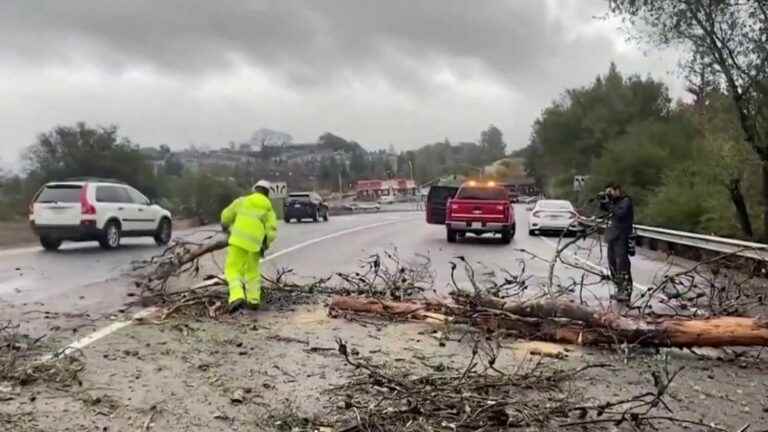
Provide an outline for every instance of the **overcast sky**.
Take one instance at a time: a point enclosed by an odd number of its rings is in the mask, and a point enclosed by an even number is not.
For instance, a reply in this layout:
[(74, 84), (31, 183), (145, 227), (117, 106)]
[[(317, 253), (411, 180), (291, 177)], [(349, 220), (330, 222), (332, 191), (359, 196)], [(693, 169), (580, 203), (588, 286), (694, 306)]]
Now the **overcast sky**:
[(291, 133), (297, 141), (311, 141), (327, 130), (372, 148), (412, 148), (438, 140), (477, 140), (482, 129), (493, 123), (501, 128), (511, 149), (526, 145), (532, 123), (544, 107), (568, 87), (585, 85), (615, 61), (622, 72), (649, 74), (668, 83), (674, 96), (681, 95), (681, 84), (674, 74), (675, 58), (627, 45), (617, 23), (593, 18), (605, 12), (606, 0), (176, 0), (1, 0), (0, 15), (0, 159), (15, 161), (23, 149), (34, 141), (36, 134), (57, 125), (84, 121), (95, 124), (119, 124), (123, 133), (142, 145), (168, 144), (179, 149), (190, 144), (216, 146), (247, 139), (254, 130), (265, 127)]

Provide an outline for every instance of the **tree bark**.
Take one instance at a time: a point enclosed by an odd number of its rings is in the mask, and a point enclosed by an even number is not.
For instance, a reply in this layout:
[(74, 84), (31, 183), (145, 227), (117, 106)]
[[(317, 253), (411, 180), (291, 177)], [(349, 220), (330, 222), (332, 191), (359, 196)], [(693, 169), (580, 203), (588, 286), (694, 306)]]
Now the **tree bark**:
[(520, 303), (489, 297), (465, 299), (458, 298), (456, 304), (387, 302), (356, 297), (334, 297), (329, 307), (332, 315), (341, 312), (347, 312), (423, 320), (432, 317), (434, 309), (442, 308), (448, 318), (452, 315), (467, 319), (471, 324), (493, 331), (502, 329), (522, 338), (587, 345), (621, 344), (626, 343), (646, 346), (679, 347), (768, 346), (768, 322), (750, 318), (734, 317), (723, 317), (704, 319), (671, 319), (645, 320), (622, 316), (612, 312), (597, 311), (573, 303), (557, 300)]
[(215, 239), (189, 250), (182, 254), (176, 254), (151, 263), (151, 269), (148, 273), (147, 277), (149, 282), (160, 280), (166, 280), (182, 268), (205, 255), (228, 247), (228, 236), (220, 236)]
[[(752, 238), (754, 234), (747, 206), (741, 190), (741, 179), (735, 178), (730, 180), (728, 187), (731, 200), (737, 213), (737, 217), (743, 233), (747, 237)], [(768, 178), (764, 171), (763, 176), (764, 184)], [(768, 213), (764, 216), (768, 219)]]
[(221, 237), (213, 241), (204, 244), (184, 255), (179, 258), (179, 264), (182, 266), (192, 262), (205, 255), (228, 247), (228, 237)]

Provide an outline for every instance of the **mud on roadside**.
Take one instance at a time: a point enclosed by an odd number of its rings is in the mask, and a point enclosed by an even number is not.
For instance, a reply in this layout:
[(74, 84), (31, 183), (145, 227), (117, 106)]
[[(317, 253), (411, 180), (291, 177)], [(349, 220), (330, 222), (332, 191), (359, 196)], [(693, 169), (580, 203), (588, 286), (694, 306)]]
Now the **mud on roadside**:
[[(425, 323), (380, 323), (328, 318), (324, 305), (301, 305), (292, 310), (256, 312), (221, 321), (167, 321), (160, 324), (147, 323), (131, 326), (88, 348), (81, 355), (87, 366), (80, 378), (82, 385), (61, 390), (41, 384), (26, 388), (15, 397), (0, 404), (0, 429), (18, 431), (189, 431), (229, 430), (242, 431), (293, 430), (332, 430), (342, 417), (350, 417), (333, 388), (350, 380), (356, 373), (337, 352), (336, 337), (347, 341), (355, 357), (412, 369), (416, 375), (448, 367), (463, 368), (471, 357), (472, 343), (459, 328), (450, 333)], [(705, 360), (677, 350), (633, 353), (509, 340), (502, 343), (497, 368), (510, 371), (528, 356), (541, 357), (544, 364), (559, 368), (576, 368), (587, 364), (612, 363), (616, 368), (588, 370), (577, 378), (569, 392), (583, 396), (581, 403), (613, 400), (654, 390), (651, 373), (666, 351), (671, 368), (686, 367), (673, 383), (667, 401), (673, 412), (660, 414), (699, 421), (735, 431), (749, 423), (755, 431), (768, 426), (768, 378), (765, 360)], [(683, 430), (663, 423), (664, 430)], [(579, 430), (601, 430), (598, 425)], [(559, 430), (554, 421), (550, 430)]]

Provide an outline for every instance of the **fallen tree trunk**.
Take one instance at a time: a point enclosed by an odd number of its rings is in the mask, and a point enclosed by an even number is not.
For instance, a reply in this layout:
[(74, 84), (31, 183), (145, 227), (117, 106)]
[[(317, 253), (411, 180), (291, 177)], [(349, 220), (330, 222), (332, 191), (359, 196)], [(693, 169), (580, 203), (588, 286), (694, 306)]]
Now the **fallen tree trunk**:
[[(678, 347), (768, 346), (768, 323), (757, 319), (737, 317), (721, 317), (702, 319), (681, 319), (673, 318), (646, 320), (624, 316), (611, 312), (595, 311), (585, 307), (559, 300), (548, 300), (536, 302), (511, 302), (489, 297), (477, 299), (458, 299), (457, 303), (444, 307), (446, 315), (465, 318), (472, 324), (492, 331), (502, 329), (522, 338), (543, 340), (588, 345), (618, 344), (627, 343), (647, 346)], [(333, 297), (330, 306), (332, 313), (349, 312), (391, 317), (421, 319), (442, 305), (431, 303), (407, 303), (387, 302), (356, 297)]]
[(228, 247), (228, 237), (222, 236), (193, 248), (182, 247), (177, 250), (169, 249), (171, 253), (161, 258), (156, 264), (149, 276), (150, 279), (164, 279), (175, 274), (183, 269), (188, 265), (193, 263), (205, 255), (209, 254)]
[(228, 247), (228, 237), (222, 236), (213, 241), (204, 244), (178, 257), (178, 265), (182, 267), (187, 264), (191, 263), (205, 255)]
[(228, 236), (218, 236), (200, 245), (196, 245), (183, 242), (176, 242), (164, 251), (162, 255), (156, 256), (148, 260), (141, 261), (135, 264), (135, 270), (140, 271), (141, 280), (137, 285), (148, 291), (164, 291), (167, 283), (171, 278), (180, 276), (187, 271), (196, 268), (197, 261), (203, 256), (228, 247)]

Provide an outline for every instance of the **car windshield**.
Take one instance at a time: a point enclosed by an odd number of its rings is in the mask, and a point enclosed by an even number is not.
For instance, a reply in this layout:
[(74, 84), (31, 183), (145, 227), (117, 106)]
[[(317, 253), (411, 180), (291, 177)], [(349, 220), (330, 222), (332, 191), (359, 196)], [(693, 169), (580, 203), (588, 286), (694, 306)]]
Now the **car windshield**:
[(54, 203), (58, 202), (65, 203), (76, 203), (80, 201), (80, 197), (82, 186), (78, 185), (48, 185), (41, 192), (36, 201), (38, 203)]
[(505, 188), (498, 187), (473, 187), (462, 187), (456, 196), (457, 199), (476, 200), (483, 200), (508, 201), (508, 194)]
[(561, 201), (542, 201), (538, 203), (538, 208), (542, 210), (565, 211), (570, 211), (574, 208), (572, 206), (569, 202)]

